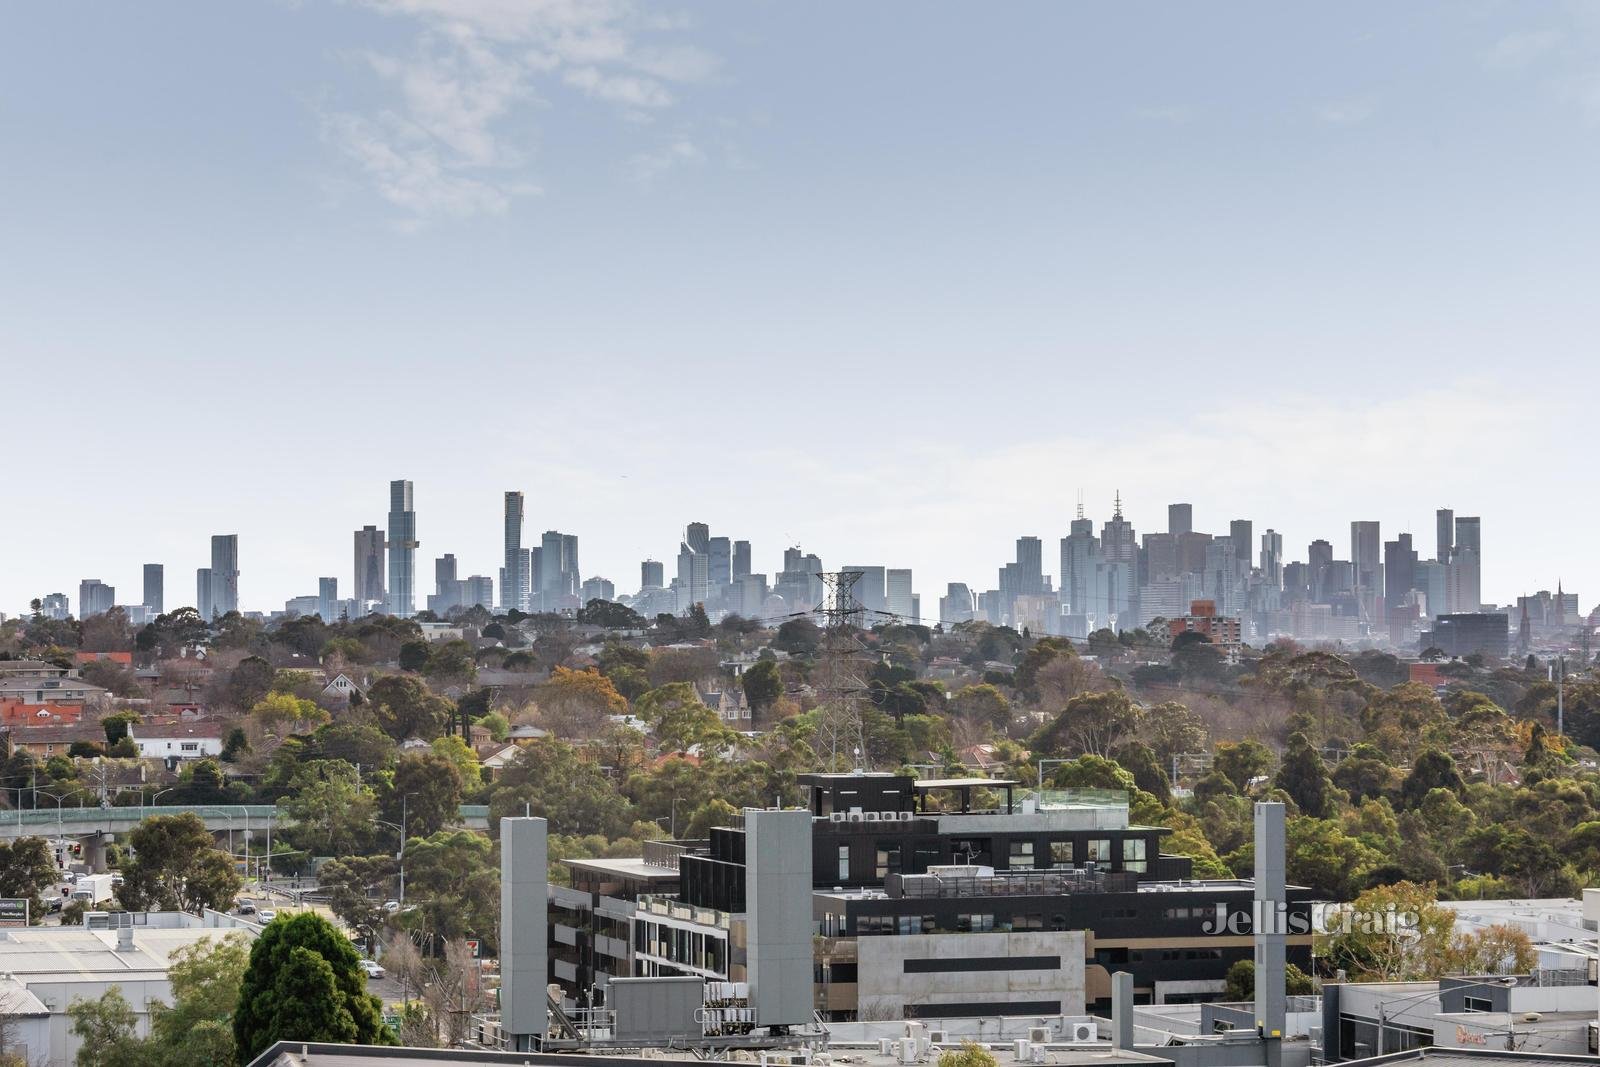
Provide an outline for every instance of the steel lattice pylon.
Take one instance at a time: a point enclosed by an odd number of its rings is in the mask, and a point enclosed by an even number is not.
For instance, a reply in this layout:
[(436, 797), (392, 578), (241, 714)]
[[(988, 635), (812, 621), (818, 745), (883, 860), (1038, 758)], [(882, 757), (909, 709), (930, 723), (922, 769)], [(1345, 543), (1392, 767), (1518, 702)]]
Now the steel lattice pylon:
[(820, 572), (817, 576), (826, 586), (826, 596), (815, 612), (823, 618), (824, 632), (820, 651), (821, 683), (819, 687), (818, 750), (827, 749), (830, 770), (841, 770), (842, 749), (849, 745), (850, 767), (863, 766), (870, 761), (859, 700), (867, 688), (856, 663), (870, 651), (857, 638), (866, 610), (854, 597), (853, 589), (865, 572), (859, 571)]

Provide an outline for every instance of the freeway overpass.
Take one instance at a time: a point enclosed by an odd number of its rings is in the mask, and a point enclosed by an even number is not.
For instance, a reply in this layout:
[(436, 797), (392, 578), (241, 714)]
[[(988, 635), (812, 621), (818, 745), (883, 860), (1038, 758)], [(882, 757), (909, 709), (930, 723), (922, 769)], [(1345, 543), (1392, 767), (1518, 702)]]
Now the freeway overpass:
[[(30, 836), (67, 838), (126, 833), (147, 817), (193, 813), (202, 817), (208, 830), (218, 833), (233, 831), (250, 831), (264, 834), (292, 822), (274, 805), (157, 805), (114, 807), (62, 807), (27, 810), (0, 811), (0, 841)], [(460, 824), (471, 829), (488, 830), (488, 805), (461, 805)]]

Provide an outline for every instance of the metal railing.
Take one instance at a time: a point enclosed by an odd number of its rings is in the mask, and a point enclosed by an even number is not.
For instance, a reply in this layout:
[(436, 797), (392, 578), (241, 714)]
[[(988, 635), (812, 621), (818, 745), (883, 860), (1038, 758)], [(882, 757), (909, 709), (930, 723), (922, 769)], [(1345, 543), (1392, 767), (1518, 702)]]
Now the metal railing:
[(886, 879), (886, 894), (892, 898), (923, 899), (1002, 896), (1050, 896), (1078, 892), (1101, 892), (1105, 888), (1102, 872), (1080, 868), (1063, 868), (1038, 871), (1014, 871), (972, 876), (927, 874), (913, 875), (889, 875)]

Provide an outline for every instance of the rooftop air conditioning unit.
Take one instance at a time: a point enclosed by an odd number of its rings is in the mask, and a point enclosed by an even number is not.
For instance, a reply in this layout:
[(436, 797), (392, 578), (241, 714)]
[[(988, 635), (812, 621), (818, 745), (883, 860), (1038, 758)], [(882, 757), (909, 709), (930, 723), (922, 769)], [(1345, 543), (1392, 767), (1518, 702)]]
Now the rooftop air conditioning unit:
[(1031, 1062), (1035, 1064), (1042, 1064), (1046, 1062), (1046, 1056), (1047, 1050), (1045, 1045), (1041, 1044), (1032, 1044), (1030, 1049), (1031, 1055)]
[(929, 1030), (929, 1040), (931, 1045), (944, 1045), (949, 1043), (948, 1031), (941, 1029)]
[(899, 813), (900, 821), (912, 821), (917, 817), (916, 813), (912, 811), (903, 811)]
[(847, 821), (847, 814), (843, 812), (832, 812), (829, 816), (830, 821), (836, 823), (841, 823)]
[(1019, 1063), (1026, 1063), (1029, 1057), (1031, 1045), (1027, 1039), (1019, 1038), (1014, 1040), (1014, 1058)]
[(881, 821), (881, 816), (879, 812), (874, 811), (864, 812), (864, 821), (869, 822), (877, 822)]
[(862, 822), (864, 818), (863, 813), (859, 811), (853, 811), (849, 813), (849, 822), (856, 823)]
[(910, 1037), (901, 1039), (898, 1043), (897, 1056), (899, 1063), (907, 1065), (916, 1063), (918, 1058), (918, 1044), (916, 1040)]
[(1071, 1041), (1076, 1042), (1092, 1042), (1098, 1040), (1098, 1029), (1096, 1024), (1091, 1022), (1073, 1022), (1071, 1026)]
[(880, 1056), (887, 1057), (893, 1053), (895, 1043), (893, 1039), (889, 1038), (880, 1038), (878, 1043)]
[(1028, 1040), (1033, 1043), (1048, 1043), (1051, 1037), (1051, 1032), (1048, 1026), (1030, 1027)]

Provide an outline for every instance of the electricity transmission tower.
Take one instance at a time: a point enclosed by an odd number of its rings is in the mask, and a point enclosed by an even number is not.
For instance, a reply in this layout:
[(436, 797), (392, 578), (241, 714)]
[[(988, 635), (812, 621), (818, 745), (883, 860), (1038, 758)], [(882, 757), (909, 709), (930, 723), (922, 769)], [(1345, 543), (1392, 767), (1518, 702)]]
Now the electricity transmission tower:
[[(869, 653), (858, 637), (866, 609), (854, 598), (853, 589), (863, 575), (862, 570), (818, 573), (826, 589), (823, 602), (815, 611), (823, 620), (824, 630), (819, 660), (821, 683), (819, 687), (818, 750), (827, 749), (829, 769), (864, 766), (869, 759), (860, 704), (861, 695), (867, 688), (858, 668), (859, 661)], [(851, 756), (849, 764), (841, 764), (841, 755)]]

